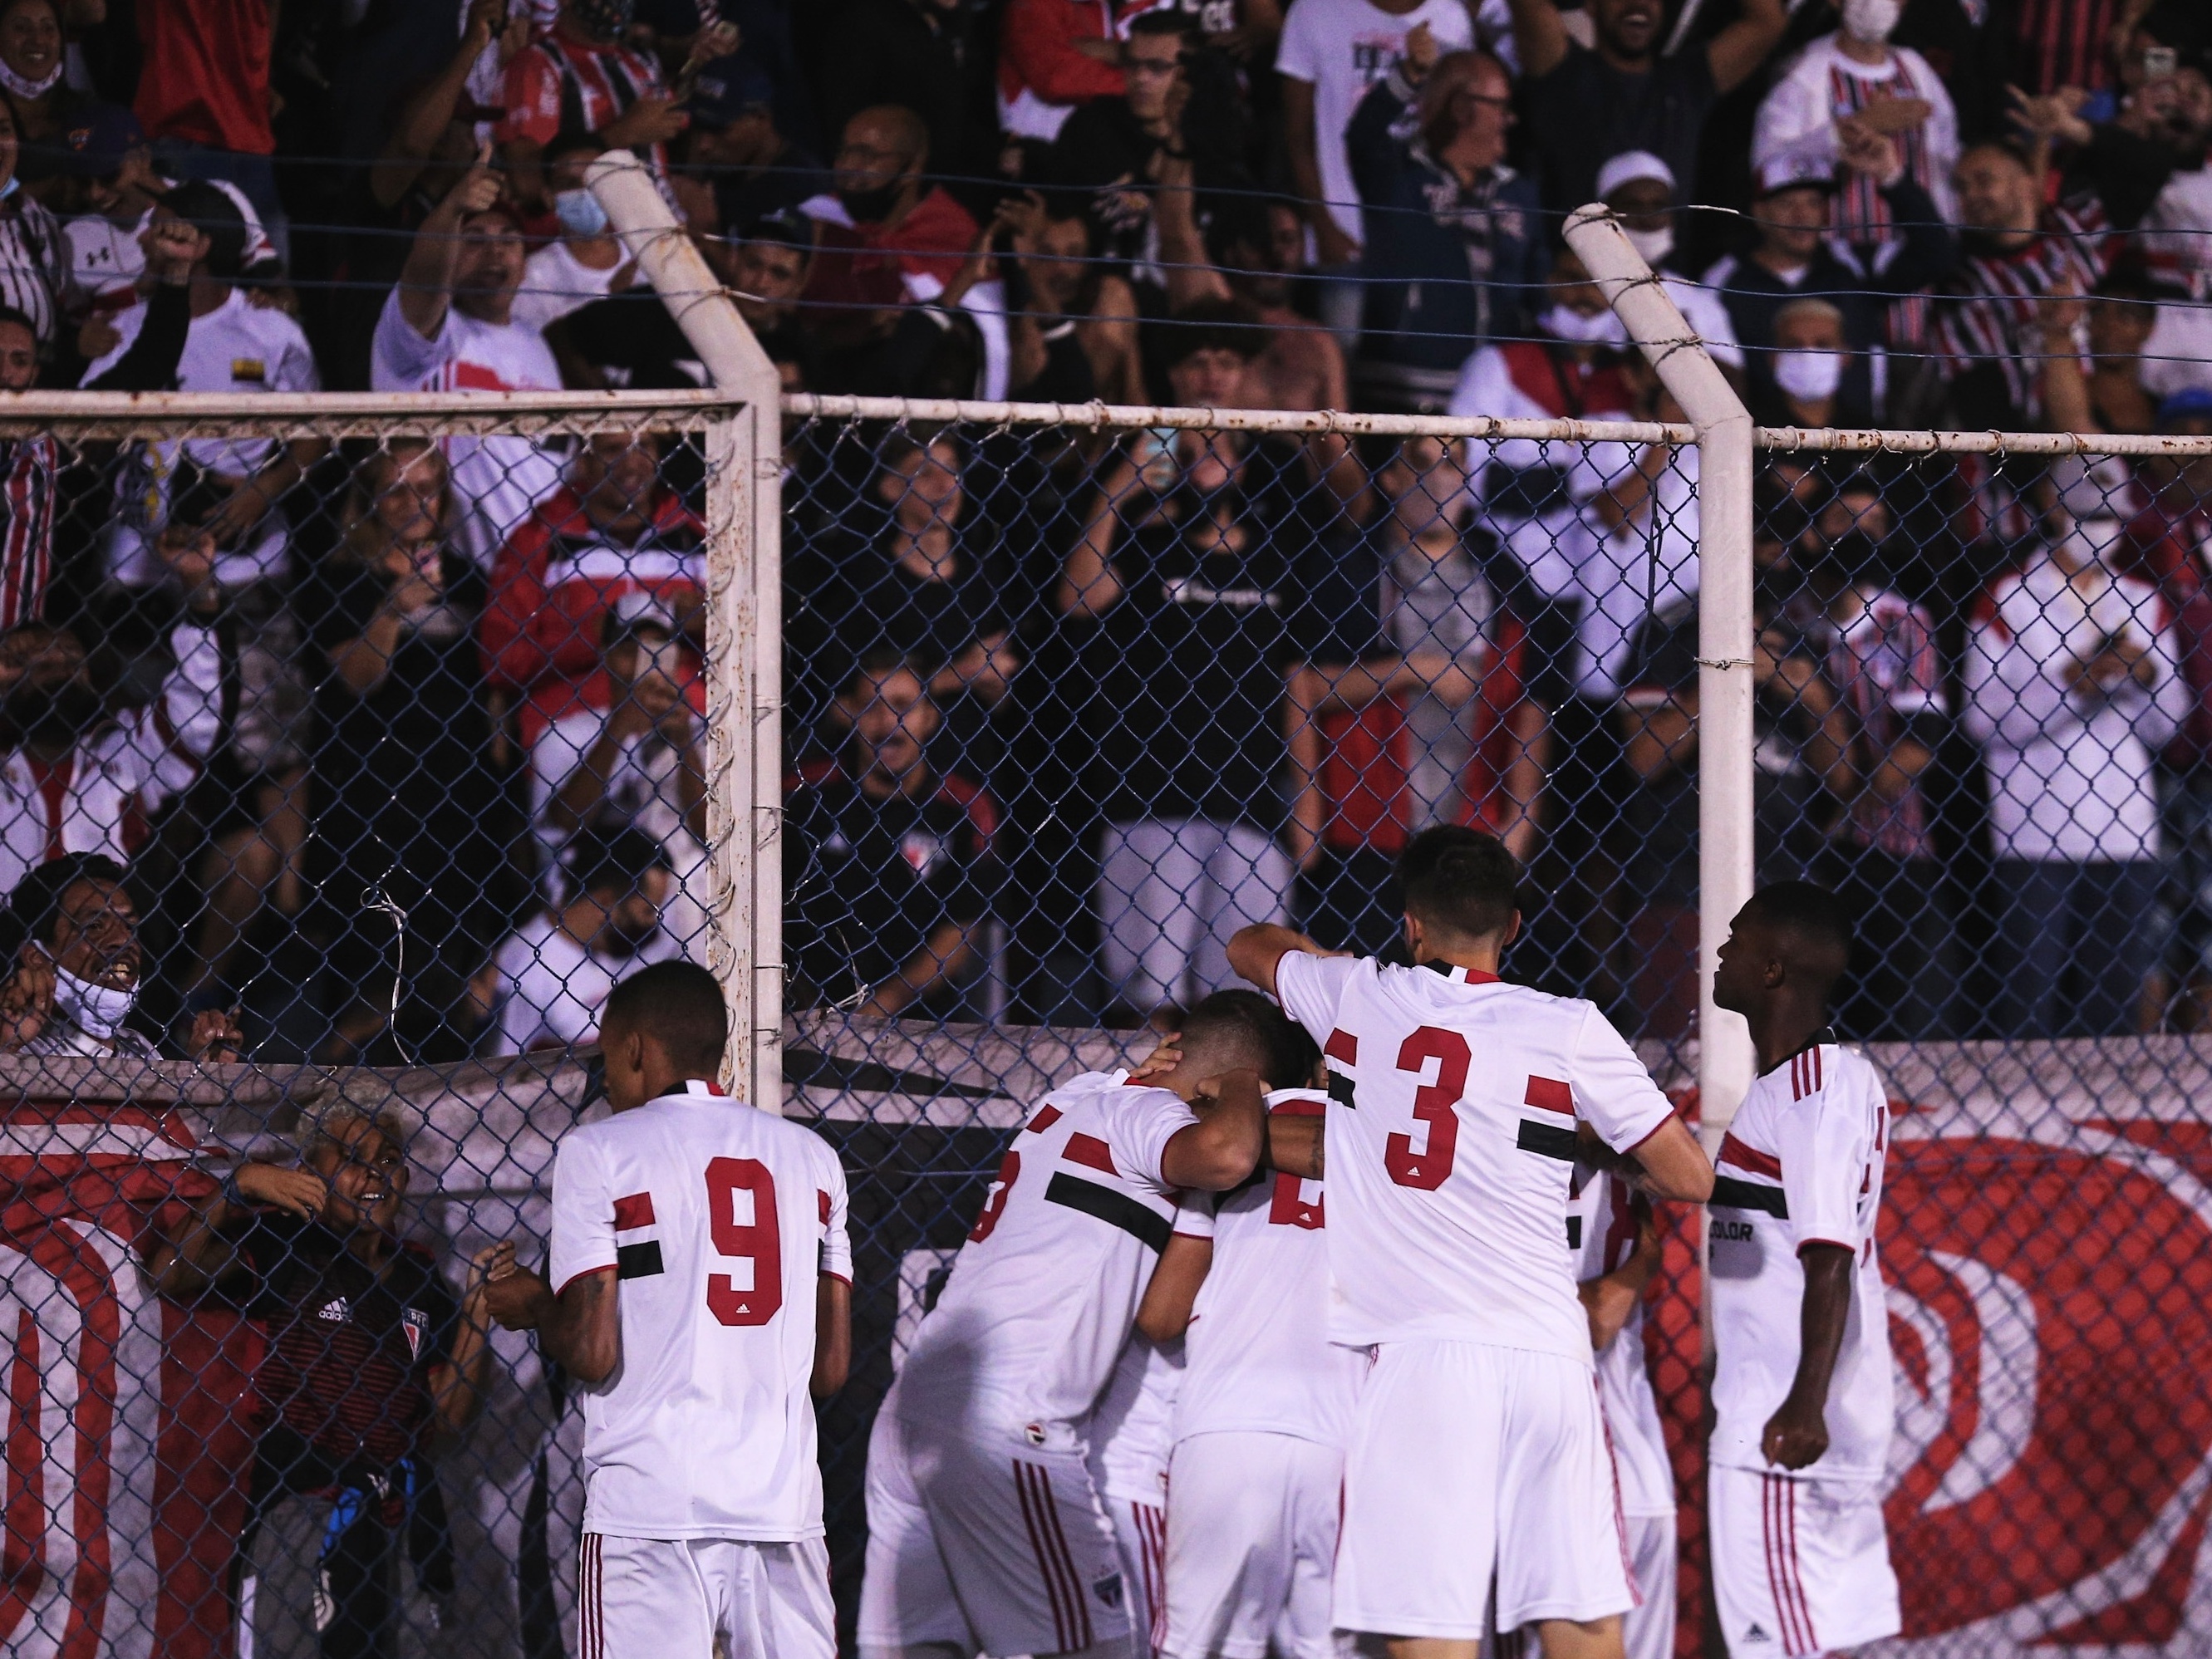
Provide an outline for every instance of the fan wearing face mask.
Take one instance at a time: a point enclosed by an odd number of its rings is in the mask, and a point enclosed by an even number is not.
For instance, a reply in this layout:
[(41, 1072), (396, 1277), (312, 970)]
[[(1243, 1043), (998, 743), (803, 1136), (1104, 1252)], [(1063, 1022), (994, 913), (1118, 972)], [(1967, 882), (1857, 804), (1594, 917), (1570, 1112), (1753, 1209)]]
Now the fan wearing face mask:
[(605, 211), (584, 182), (586, 168), (603, 151), (598, 141), (585, 137), (563, 139), (546, 151), (545, 174), (559, 235), (529, 255), (510, 315), (514, 324), (543, 331), (550, 324), (593, 301), (628, 289), (635, 279), (635, 270), (612, 230)]
[(1764, 354), (1764, 372), (1754, 379), (1751, 395), (1756, 417), (1766, 423), (1811, 428), (1863, 426), (1872, 423), (1868, 374), (1861, 356), (1849, 349), (1842, 311), (1826, 299), (1808, 296), (1785, 303), (1775, 315), (1772, 350)]
[[(1808, 151), (1834, 165), (1853, 138), (1876, 135), (1896, 143), (1905, 173), (1933, 197), (1944, 219), (1956, 216), (1948, 176), (1960, 153), (1957, 112), (1942, 79), (1918, 52), (1889, 43), (1902, 12), (1902, 0), (1834, 0), (1841, 27), (1811, 42), (1782, 75), (1760, 106), (1753, 131), (1752, 158), (1755, 167), (1785, 152)], [(1894, 241), (1893, 209), (1876, 179), (1856, 173), (1844, 183), (1832, 228), (1843, 240), (1856, 246)]]
[(1662, 278), (1666, 292), (1707, 346), (1710, 355), (1727, 369), (1740, 374), (1745, 362), (1728, 310), (1714, 292), (1677, 274), (1669, 267), (1678, 252), (1675, 203), (1678, 191), (1674, 173), (1661, 156), (1636, 149), (1610, 157), (1600, 170), (1597, 180), (1598, 195), (1617, 216), (1632, 246)]
[[(161, 1047), (132, 1024), (143, 963), (135, 908), (123, 884), (125, 872), (115, 860), (96, 854), (69, 854), (40, 865), (16, 884), (8, 900), (8, 914), (24, 939), (15, 972), (0, 988), (0, 1050), (45, 1056), (160, 1058)], [(235, 1061), (242, 1038), (231, 1012), (211, 1009), (197, 1015), (182, 1043), (189, 1058)]]

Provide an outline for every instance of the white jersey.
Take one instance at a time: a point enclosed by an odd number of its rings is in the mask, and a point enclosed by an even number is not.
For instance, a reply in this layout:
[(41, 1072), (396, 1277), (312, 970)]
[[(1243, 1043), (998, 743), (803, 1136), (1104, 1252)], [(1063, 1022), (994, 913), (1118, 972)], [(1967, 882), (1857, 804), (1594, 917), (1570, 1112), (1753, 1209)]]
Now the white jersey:
[[(151, 223), (154, 209), (150, 204), (134, 221), (124, 225), (99, 214), (82, 215), (63, 222), (63, 252), (68, 266), (67, 283), (59, 299), (65, 315), (74, 322), (86, 315), (118, 313), (140, 302), (137, 284), (146, 266), (142, 237)], [(250, 198), (235, 185), (225, 180), (209, 180), (240, 213), (246, 232), (239, 266), (246, 270), (277, 257)], [(163, 191), (174, 188), (179, 181), (161, 179)]]
[(1709, 1211), (1711, 1273), (1715, 1349), (1713, 1463), (1758, 1470), (1767, 1468), (1759, 1443), (1764, 1428), (1792, 1386), (1800, 1355), (1804, 1277), (1798, 1253), (1809, 1243), (1832, 1243), (1852, 1250), (1856, 1266), (1849, 1324), (1826, 1405), (1830, 1449), (1802, 1474), (1870, 1481), (1881, 1477), (1894, 1414), (1886, 1298), (1875, 1242), (1889, 1124), (1885, 1091), (1869, 1062), (1824, 1032), (1822, 1039), (1755, 1080), (1723, 1140)]
[[(1644, 1305), (1640, 1298), (1612, 1342), (1595, 1357), (1598, 1392), (1619, 1479), (1623, 1514), (1633, 1518), (1676, 1514), (1674, 1477), (1646, 1360)], [(1622, 1267), (1637, 1248), (1638, 1206), (1629, 1187), (1617, 1177), (1582, 1166), (1575, 1174), (1580, 1183), (1569, 1213), (1569, 1243), (1580, 1252), (1577, 1279), (1584, 1283)]]
[[(1340, 1449), (1346, 1443), (1352, 1399), (1364, 1362), (1353, 1351), (1328, 1341), (1328, 1280), (1323, 1183), (1276, 1171), (1224, 1195), (1188, 1192), (1178, 1207), (1177, 1232), (1213, 1239), (1212, 1263), (1195, 1301), (1186, 1339), (1186, 1375), (1175, 1415), (1176, 1442), (1212, 1431), (1278, 1432)], [(1268, 1096), (1271, 1115), (1316, 1115), (1324, 1112), (1328, 1097), (1319, 1091), (1288, 1089)]]
[(851, 1279), (846, 1180), (834, 1152), (811, 1131), (731, 1100), (704, 1082), (564, 1135), (553, 1176), (550, 1279), (556, 1291), (580, 1275), (612, 1267), (617, 1274), (622, 1360), (606, 1382), (583, 1390), (586, 1532), (653, 1539), (720, 1538), (774, 1542), (817, 1537), (824, 1531), (811, 1380), (815, 1358), (818, 1275)]
[[(499, 392), (562, 389), (562, 380), (553, 355), (537, 330), (513, 324), (496, 325), (466, 315), (450, 304), (438, 333), (426, 339), (405, 319), (396, 287), (380, 316), (372, 341), (371, 386), (377, 391)], [(461, 516), (455, 532), (458, 544), (487, 572), (507, 540), (562, 483), (561, 461), (552, 451), (527, 437), (447, 438), (443, 443)]]
[(1168, 1090), (1128, 1083), (1127, 1072), (1081, 1074), (1046, 1096), (1008, 1151), (936, 1306), (922, 1322), (896, 1382), (899, 1413), (923, 1432), (951, 1421), (1003, 1427), (1087, 1423), (1132, 1333), (1140, 1297), (1172, 1229), (1174, 1198), (1160, 1171), (1169, 1139), (1198, 1120), (1188, 1106)]
[(499, 946), (495, 960), (499, 977), (498, 1053), (518, 1054), (595, 1041), (600, 1010), (617, 981), (641, 967), (679, 955), (674, 942), (659, 930), (633, 956), (623, 957), (585, 949), (543, 913), (526, 921)]
[(1131, 1336), (1094, 1411), (1088, 1428), (1089, 1461), (1102, 1495), (1159, 1506), (1165, 1504), (1173, 1419), (1186, 1369), (1184, 1345), (1179, 1341), (1161, 1348), (1137, 1332)]
[(1413, 1339), (1462, 1342), (1549, 1353), (1591, 1364), (1592, 1355), (1565, 1226), (1578, 1119), (1618, 1151), (1635, 1147), (1667, 1122), (1673, 1109), (1626, 1042), (1590, 1002), (1551, 996), (1461, 968), (1401, 967), (1297, 951), (1285, 954), (1275, 970), (1281, 1006), (1323, 1045), (1330, 1085), (1326, 1130), (1332, 1340), (1356, 1346)]
[(512, 306), (511, 320), (516, 325), (539, 331), (585, 305), (611, 294), (614, 280), (624, 271), (629, 261), (618, 256), (615, 264), (602, 270), (579, 261), (565, 240), (551, 241), (528, 256), (523, 282)]

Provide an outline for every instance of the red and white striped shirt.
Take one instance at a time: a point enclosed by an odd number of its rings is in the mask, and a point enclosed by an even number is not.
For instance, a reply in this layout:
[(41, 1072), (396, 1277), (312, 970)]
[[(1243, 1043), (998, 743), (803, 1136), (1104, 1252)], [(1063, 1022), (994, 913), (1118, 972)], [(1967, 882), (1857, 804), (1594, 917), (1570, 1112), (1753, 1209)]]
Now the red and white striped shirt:
[(0, 631), (39, 617), (50, 578), (58, 486), (61, 464), (58, 447), (51, 436), (0, 442)]
[(2014, 80), (2031, 94), (2046, 94), (2065, 86), (2099, 90), (2111, 81), (2106, 49), (2118, 4), (2116, 0), (2019, 0), (2014, 28), (2018, 48)]
[(2051, 208), (2039, 233), (2016, 250), (1967, 256), (1946, 286), (1948, 296), (1937, 323), (1937, 345), (1945, 374), (1954, 378), (1986, 361), (1999, 365), (2014, 409), (2022, 421), (2033, 423), (2043, 418), (2040, 385), (2044, 349), (2039, 313), (2039, 301), (2065, 283), (2076, 293), (2088, 293), (2103, 278), (2108, 262), (2108, 231), (2101, 208), (2092, 201)]
[[(507, 70), (504, 92), (505, 114), (495, 131), (501, 143), (521, 137), (544, 148), (559, 138), (600, 133), (641, 99), (664, 91), (658, 70), (648, 59), (628, 48), (574, 40), (557, 27), (516, 56)], [(665, 146), (657, 143), (635, 149), (664, 181), (669, 171)]]

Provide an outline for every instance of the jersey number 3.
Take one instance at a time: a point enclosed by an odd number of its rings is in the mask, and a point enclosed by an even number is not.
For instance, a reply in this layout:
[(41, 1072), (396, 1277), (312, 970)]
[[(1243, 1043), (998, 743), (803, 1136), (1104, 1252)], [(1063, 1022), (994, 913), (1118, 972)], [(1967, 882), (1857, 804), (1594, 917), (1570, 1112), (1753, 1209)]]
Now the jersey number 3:
[(1420, 1085), (1414, 1093), (1412, 1117), (1427, 1127), (1424, 1146), (1416, 1152), (1411, 1134), (1392, 1133), (1386, 1141), (1385, 1164), (1391, 1181), (1403, 1187), (1431, 1191), (1441, 1186), (1452, 1172), (1458, 1122), (1455, 1109), (1465, 1089), (1472, 1059), (1467, 1042), (1459, 1033), (1425, 1025), (1414, 1030), (1401, 1046), (1396, 1069), (1419, 1076), (1425, 1073), (1430, 1061), (1437, 1063), (1435, 1081)]
[[(722, 1157), (712, 1159), (706, 1169), (706, 1184), (711, 1238), (714, 1251), (720, 1256), (750, 1260), (752, 1289), (738, 1291), (731, 1274), (710, 1274), (707, 1282), (707, 1304), (718, 1322), (727, 1328), (765, 1325), (781, 1309), (782, 1299), (781, 1246), (774, 1178), (767, 1167), (757, 1159)], [(748, 1225), (737, 1220), (737, 1194), (742, 1191), (752, 1196), (753, 1221)]]

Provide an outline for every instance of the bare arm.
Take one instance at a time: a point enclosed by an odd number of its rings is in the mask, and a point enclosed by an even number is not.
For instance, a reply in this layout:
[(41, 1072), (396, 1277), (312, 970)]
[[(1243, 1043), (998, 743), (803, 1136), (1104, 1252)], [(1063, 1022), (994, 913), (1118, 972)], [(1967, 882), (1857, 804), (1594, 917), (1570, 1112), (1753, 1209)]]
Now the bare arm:
[(968, 925), (947, 920), (933, 929), (915, 956), (890, 979), (876, 987), (861, 1012), (878, 1018), (891, 1018), (962, 971), (975, 954)]
[(369, 185), (379, 204), (387, 208), (396, 205), (419, 178), (451, 122), (471, 71), (505, 21), (503, 0), (473, 0), (463, 39), (435, 77), (404, 102), (383, 154), (370, 169)]
[(1213, 1192), (1225, 1191), (1242, 1183), (1257, 1165), (1266, 1144), (1267, 1118), (1261, 1079), (1252, 1071), (1230, 1072), (1204, 1085), (1211, 1091), (1212, 1105), (1202, 1109), (1199, 1121), (1177, 1131), (1162, 1153), (1162, 1175), (1167, 1186)]
[(1242, 928), (1232, 937), (1226, 953), (1232, 969), (1249, 982), (1273, 994), (1276, 994), (1276, 968), (1283, 955), (1295, 951), (1322, 956), (1331, 954), (1309, 938), (1288, 927), (1273, 924), (1257, 924)]
[(1571, 41), (1554, 0), (1510, 0), (1513, 36), (1524, 75), (1533, 78), (1548, 75), (1566, 59)]
[(1340, 264), (1357, 256), (1358, 246), (1345, 234), (1328, 210), (1320, 172), (1313, 83), (1285, 75), (1279, 78), (1283, 95), (1285, 142), (1293, 188), (1302, 203), (1304, 216), (1314, 232), (1320, 262), (1325, 265)]
[(1112, 569), (1110, 556), (1119, 523), (1117, 504), (1123, 495), (1137, 483), (1136, 469), (1123, 456), (1104, 480), (1080, 538), (1068, 554), (1056, 595), (1057, 608), (1065, 615), (1103, 616), (1121, 598), (1122, 586)]
[(431, 1367), (429, 1382), (440, 1433), (447, 1437), (459, 1437), (476, 1419), (484, 1401), (490, 1356), (489, 1340), (490, 1323), (484, 1274), (493, 1262), (510, 1260), (513, 1244), (502, 1242), (477, 1252), (471, 1264), (471, 1281), (459, 1307), (459, 1323), (448, 1358)]
[(492, 1282), (487, 1291), (489, 1308), (496, 1322), (507, 1328), (537, 1330), (541, 1353), (588, 1385), (597, 1385), (611, 1374), (622, 1358), (616, 1268), (608, 1267), (578, 1276), (556, 1296), (539, 1275), (522, 1270)]
[(499, 198), (500, 181), (486, 164), (487, 146), (479, 152), (479, 162), (425, 218), (416, 234), (400, 276), (398, 301), (402, 316), (425, 340), (434, 338), (443, 325), (451, 301), (451, 290), (460, 253), (460, 227), (466, 216), (489, 208)]
[(1715, 1178), (1712, 1165), (1692, 1133), (1680, 1116), (1671, 1115), (1645, 1140), (1626, 1152), (1613, 1151), (1586, 1121), (1577, 1124), (1579, 1156), (1627, 1180), (1638, 1193), (1655, 1198), (1702, 1204), (1709, 1199)]
[(1267, 1164), (1273, 1170), (1309, 1180), (1322, 1180), (1325, 1168), (1325, 1117), (1318, 1114), (1307, 1115), (1271, 1114), (1267, 1120)]
[(1195, 1297), (1209, 1272), (1213, 1247), (1212, 1239), (1178, 1233), (1170, 1237), (1149, 1281), (1137, 1314), (1136, 1327), (1151, 1342), (1163, 1344), (1180, 1339), (1188, 1329)]
[(1506, 716), (1505, 726), (1514, 748), (1503, 782), (1503, 792), (1510, 806), (1501, 826), (1500, 837), (1516, 858), (1524, 863), (1533, 855), (1540, 830), (1540, 812), (1541, 792), (1547, 775), (1551, 746), (1549, 729), (1543, 708), (1532, 699), (1525, 699)]
[(848, 1377), (851, 1355), (851, 1287), (848, 1282), (832, 1274), (822, 1273), (817, 1279), (817, 1324), (814, 1364), (810, 1381), (810, 1395), (819, 1401), (840, 1392)]
[(1717, 35), (1708, 46), (1708, 64), (1718, 93), (1724, 95), (1752, 76), (1779, 43), (1789, 20), (1782, 0), (1742, 0), (1738, 18)]
[(1838, 1243), (1808, 1243), (1799, 1251), (1806, 1283), (1801, 1312), (1801, 1355), (1790, 1392), (1764, 1428), (1761, 1451), (1769, 1462), (1791, 1470), (1805, 1468), (1823, 1455), (1830, 1443), (1824, 1407), (1846, 1331), (1852, 1290), (1853, 1251)]
[(1634, 1310), (1659, 1265), (1662, 1246), (1650, 1206), (1639, 1200), (1642, 1207), (1636, 1249), (1624, 1265), (1610, 1273), (1581, 1283), (1577, 1292), (1587, 1313), (1593, 1352), (1603, 1352), (1615, 1340)]
[(1205, 302), (1228, 302), (1233, 296), (1226, 277), (1210, 261), (1195, 216), (1194, 165), (1188, 156), (1170, 157), (1162, 150), (1158, 168), (1158, 187), (1154, 195), (1154, 214), (1171, 314)]
[(1694, 694), (1685, 692), (1645, 710), (1625, 706), (1620, 715), (1626, 728), (1626, 757), (1632, 770), (1645, 783), (1656, 782), (1674, 767), (1686, 765), (1694, 751), (1696, 735)]

